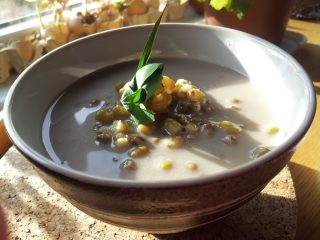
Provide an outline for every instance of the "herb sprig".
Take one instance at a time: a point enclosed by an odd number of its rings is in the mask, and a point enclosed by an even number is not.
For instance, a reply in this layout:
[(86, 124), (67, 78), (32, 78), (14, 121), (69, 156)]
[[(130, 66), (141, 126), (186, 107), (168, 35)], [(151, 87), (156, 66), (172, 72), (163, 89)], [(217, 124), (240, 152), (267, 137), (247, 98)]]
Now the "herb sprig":
[(162, 74), (164, 67), (163, 63), (154, 63), (148, 64), (148, 62), (157, 32), (159, 26), (164, 12), (166, 8), (166, 6), (158, 19), (155, 24), (150, 35), (149, 36), (143, 51), (140, 57), (138, 65), (137, 70), (131, 81), (127, 84), (123, 94), (121, 98), (121, 102), (128, 112), (130, 112), (134, 121), (138, 124), (154, 122), (155, 120), (155, 114), (151, 111), (145, 107), (144, 102), (148, 99), (160, 88), (161, 84)]

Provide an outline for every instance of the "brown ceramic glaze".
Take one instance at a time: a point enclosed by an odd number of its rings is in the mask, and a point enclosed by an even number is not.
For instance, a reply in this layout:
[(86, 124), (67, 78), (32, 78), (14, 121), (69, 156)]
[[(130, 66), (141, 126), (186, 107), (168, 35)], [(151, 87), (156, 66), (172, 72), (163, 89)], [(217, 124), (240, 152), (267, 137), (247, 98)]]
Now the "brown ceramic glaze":
[(100, 186), (84, 183), (56, 173), (45, 168), (38, 164), (34, 164), (41, 178), (52, 188), (63, 196), (76, 207), (91, 216), (106, 222), (119, 226), (152, 233), (171, 233), (183, 231), (214, 221), (228, 214), (247, 202), (262, 190), (266, 184), (278, 173), (278, 169), (282, 169), (291, 157), (293, 150), (288, 152), (269, 162), (239, 174), (226, 177), (215, 181), (211, 181), (206, 178), (199, 182), (183, 184), (174, 184), (170, 187), (138, 184), (125, 186)]

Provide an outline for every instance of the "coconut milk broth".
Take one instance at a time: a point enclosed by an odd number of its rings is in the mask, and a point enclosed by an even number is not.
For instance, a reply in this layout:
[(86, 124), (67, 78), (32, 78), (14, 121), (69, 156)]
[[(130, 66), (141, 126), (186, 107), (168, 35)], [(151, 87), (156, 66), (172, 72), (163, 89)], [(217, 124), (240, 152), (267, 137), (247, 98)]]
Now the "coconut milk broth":
[[(211, 174), (233, 168), (252, 160), (248, 157), (250, 150), (259, 145), (275, 146), (279, 144), (279, 135), (271, 136), (265, 133), (264, 129), (274, 123), (275, 119), (267, 100), (263, 93), (244, 76), (232, 70), (206, 62), (187, 59), (159, 59), (152, 62), (161, 62), (165, 64), (164, 74), (175, 80), (182, 78), (186, 79), (201, 88), (212, 101), (215, 107), (214, 118), (218, 121), (227, 120), (244, 125), (244, 130), (238, 135), (237, 144), (228, 145), (220, 140), (226, 135), (221, 131), (214, 131), (213, 135), (207, 138), (196, 140), (180, 149), (169, 149), (162, 141), (152, 148), (148, 156), (136, 159), (137, 169), (133, 171), (129, 171), (120, 167), (122, 161), (128, 158), (126, 153), (120, 153), (100, 144), (96, 144), (93, 128), (95, 123), (95, 112), (106, 102), (116, 103), (120, 100), (114, 86), (121, 81), (130, 81), (136, 69), (136, 62), (129, 62), (109, 67), (87, 76), (77, 82), (60, 95), (50, 108), (45, 118), (43, 128), (43, 138), (45, 147), (53, 161), (71, 168), (93, 175), (105, 177), (141, 180), (162, 180), (188, 178)], [(159, 166), (163, 160), (169, 160), (173, 162), (173, 167), (169, 170), (161, 170)], [(233, 110), (229, 109), (232, 97), (241, 100), (238, 104), (240, 110)], [(198, 169), (194, 171), (187, 170), (186, 163), (190, 161), (197, 163)], [(90, 102), (96, 99), (103, 100), (96, 106), (90, 106)]]

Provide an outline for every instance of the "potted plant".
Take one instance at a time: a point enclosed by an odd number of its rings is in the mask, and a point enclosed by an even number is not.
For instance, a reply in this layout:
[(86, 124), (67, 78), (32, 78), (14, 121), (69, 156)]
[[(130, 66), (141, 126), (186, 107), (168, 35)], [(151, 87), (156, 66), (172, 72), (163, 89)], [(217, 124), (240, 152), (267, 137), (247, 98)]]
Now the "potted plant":
[(283, 37), (295, 0), (197, 0), (204, 2), (204, 15), (206, 23), (221, 26), (229, 27), (256, 35), (276, 44), (280, 43)]

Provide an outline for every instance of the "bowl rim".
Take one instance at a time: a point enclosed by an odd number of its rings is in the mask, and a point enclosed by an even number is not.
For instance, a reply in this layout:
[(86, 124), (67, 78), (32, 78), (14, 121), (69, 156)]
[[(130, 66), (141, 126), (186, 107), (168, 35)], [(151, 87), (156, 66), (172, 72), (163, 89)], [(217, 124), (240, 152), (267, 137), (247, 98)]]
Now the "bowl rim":
[(17, 133), (11, 119), (11, 114), (10, 110), (15, 89), (22, 80), (29, 69), (35, 68), (53, 54), (57, 53), (65, 48), (71, 47), (76, 44), (104, 35), (111, 34), (116, 31), (125, 31), (144, 28), (151, 28), (152, 24), (146, 24), (124, 27), (94, 34), (68, 43), (48, 53), (43, 57), (39, 59), (26, 68), (17, 78), (10, 88), (6, 97), (3, 110), (4, 114), (4, 123), (9, 137), (18, 150), (22, 152), (25, 156), (45, 168), (53, 172), (78, 181), (94, 185), (117, 187), (158, 188), (179, 187), (210, 183), (216, 181), (220, 181), (234, 177), (258, 168), (274, 159), (281, 157), (282, 155), (295, 149), (295, 147), (303, 138), (311, 126), (316, 110), (316, 94), (311, 80), (306, 72), (300, 64), (289, 54), (277, 46), (265, 40), (250, 34), (236, 30), (218, 26), (196, 24), (192, 23), (162, 23), (160, 27), (164, 28), (169, 27), (198, 28), (203, 28), (209, 31), (221, 31), (229, 32), (249, 38), (257, 44), (276, 52), (281, 55), (296, 68), (301, 79), (304, 79), (307, 89), (309, 107), (308, 107), (304, 120), (297, 130), (287, 141), (269, 153), (253, 161), (248, 162), (237, 167), (213, 174), (205, 176), (184, 179), (172, 180), (135, 180), (119, 179), (107, 177), (101, 177), (79, 171), (71, 168), (67, 168), (62, 165), (56, 163), (37, 152), (28, 146)]

